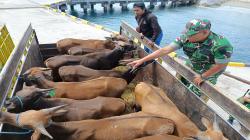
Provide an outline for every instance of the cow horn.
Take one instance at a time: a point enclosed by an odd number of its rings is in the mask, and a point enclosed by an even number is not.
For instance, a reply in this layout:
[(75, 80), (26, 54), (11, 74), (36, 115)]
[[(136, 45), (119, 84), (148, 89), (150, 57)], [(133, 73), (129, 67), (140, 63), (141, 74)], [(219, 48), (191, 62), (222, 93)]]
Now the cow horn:
[(62, 108), (68, 105), (62, 105), (60, 106), (53, 107), (51, 108), (41, 110), (47, 115), (53, 115), (53, 113), (57, 113), (55, 112)]
[(213, 129), (216, 131), (221, 131), (219, 127), (217, 121), (217, 117), (215, 113), (214, 116)]
[(23, 89), (27, 88), (28, 86), (27, 87), (25, 82), (23, 82)]
[(52, 69), (49, 68), (38, 68), (43, 71), (50, 70)]
[(32, 69), (28, 69), (24, 74), (23, 72), (23, 76), (28, 75), (30, 74), (31, 70)]
[(36, 129), (36, 131), (40, 132), (45, 135), (47, 136), (51, 139), (53, 139), (53, 137), (48, 133), (43, 124), (39, 124), (35, 129)]
[(55, 89), (53, 88), (49, 88), (51, 89), (38, 89), (39, 92), (47, 92)]

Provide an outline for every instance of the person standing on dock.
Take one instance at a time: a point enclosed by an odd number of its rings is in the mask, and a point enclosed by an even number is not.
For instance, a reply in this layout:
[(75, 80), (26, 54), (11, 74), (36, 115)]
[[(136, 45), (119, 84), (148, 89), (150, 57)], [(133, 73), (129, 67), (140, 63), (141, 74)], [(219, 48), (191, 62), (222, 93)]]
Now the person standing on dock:
[[(148, 45), (153, 45), (154, 43), (158, 45), (160, 45), (160, 43), (162, 39), (163, 35), (162, 30), (159, 24), (156, 16), (146, 9), (145, 4), (142, 2), (138, 3), (135, 3), (133, 6), (133, 10), (135, 14), (135, 18), (138, 24), (138, 26), (136, 29), (137, 32), (141, 33), (149, 39), (152, 41), (148, 43), (150, 44)], [(153, 52), (149, 49), (145, 47), (145, 51), (149, 53), (151, 53)]]
[(138, 60), (132, 62), (128, 64), (135, 68), (147, 61), (152, 60), (157, 58), (168, 54), (178, 49), (183, 48), (184, 53), (188, 56), (189, 60), (189, 65), (195, 72), (199, 74), (194, 77), (193, 82), (195, 85), (191, 84), (183, 78), (182, 79), (183, 83), (187, 85), (187, 87), (200, 97), (202, 92), (195, 86), (200, 86), (202, 82), (206, 80), (213, 84), (216, 84), (218, 78), (223, 72), (226, 68), (231, 56), (233, 52), (233, 47), (225, 37), (216, 34), (210, 30), (211, 24), (209, 20), (205, 19), (201, 20), (202, 19), (193, 19), (186, 24), (186, 29), (182, 32), (184, 33), (169, 45), (154, 52), (145, 57)]

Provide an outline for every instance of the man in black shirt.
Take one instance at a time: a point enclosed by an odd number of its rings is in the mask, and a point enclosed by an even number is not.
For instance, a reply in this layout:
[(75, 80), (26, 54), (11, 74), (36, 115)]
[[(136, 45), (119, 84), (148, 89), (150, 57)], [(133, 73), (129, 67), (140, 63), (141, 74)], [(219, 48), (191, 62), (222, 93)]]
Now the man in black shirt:
[[(146, 9), (145, 4), (143, 3), (136, 3), (133, 5), (133, 9), (136, 16), (135, 17), (136, 20), (138, 24), (138, 27), (136, 28), (137, 32), (141, 33), (145, 36), (151, 40), (152, 41), (148, 43), (151, 45), (153, 45), (153, 42), (159, 46), (163, 36), (162, 30), (159, 24), (156, 16)], [(148, 48), (143, 48), (149, 53), (153, 52), (148, 49)]]

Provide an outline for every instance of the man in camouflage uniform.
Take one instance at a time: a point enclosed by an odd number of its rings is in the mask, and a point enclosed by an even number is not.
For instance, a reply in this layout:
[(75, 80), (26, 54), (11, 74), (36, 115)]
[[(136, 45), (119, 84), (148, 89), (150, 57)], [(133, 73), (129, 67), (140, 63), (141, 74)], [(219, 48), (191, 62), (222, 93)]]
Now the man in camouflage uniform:
[[(205, 80), (207, 80), (213, 84), (216, 84), (218, 76), (222, 74), (222, 72), (226, 69), (227, 63), (228, 63), (233, 52), (233, 47), (225, 37), (216, 34), (210, 31), (211, 25), (210, 21), (206, 19), (200, 20), (202, 19), (193, 19), (186, 24), (185, 30), (181, 36), (177, 38), (177, 39), (167, 46), (158, 50), (151, 54), (141, 59), (129, 63), (132, 67), (137, 67), (143, 63), (152, 59), (154, 59), (170, 53), (178, 49), (182, 48), (184, 52), (188, 57), (190, 62), (189, 65), (193, 70), (199, 74), (194, 77), (193, 81), (198, 87)], [(199, 90), (194, 85), (186, 83), (190, 89), (196, 93), (199, 97), (201, 95)]]

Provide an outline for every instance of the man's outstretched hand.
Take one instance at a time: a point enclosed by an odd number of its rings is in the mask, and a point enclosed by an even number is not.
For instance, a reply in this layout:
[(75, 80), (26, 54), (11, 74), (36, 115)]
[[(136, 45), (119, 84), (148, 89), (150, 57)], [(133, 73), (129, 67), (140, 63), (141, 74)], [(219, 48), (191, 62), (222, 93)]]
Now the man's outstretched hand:
[(140, 59), (138, 60), (136, 60), (127, 64), (128, 65), (132, 67), (134, 68), (132, 69), (134, 69), (141, 65), (142, 63), (143, 65), (143, 61)]

